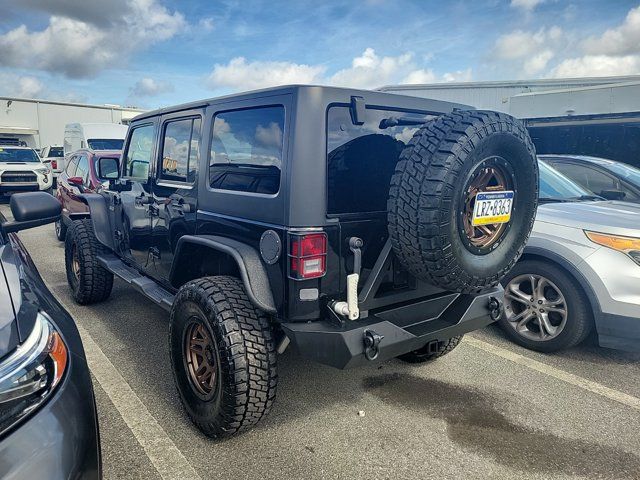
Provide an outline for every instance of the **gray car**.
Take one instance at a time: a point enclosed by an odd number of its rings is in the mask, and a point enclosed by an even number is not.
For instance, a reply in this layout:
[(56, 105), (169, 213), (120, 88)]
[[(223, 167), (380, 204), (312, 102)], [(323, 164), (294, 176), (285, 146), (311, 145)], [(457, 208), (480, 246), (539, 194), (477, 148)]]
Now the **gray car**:
[(533, 231), (524, 255), (503, 281), (505, 288), (505, 313), (499, 323), (509, 337), (522, 346), (540, 351), (549, 352), (571, 347), (580, 343), (594, 331), (601, 346), (627, 350), (640, 350), (640, 205), (628, 202), (606, 201), (581, 187), (544, 162), (540, 160), (540, 203)]

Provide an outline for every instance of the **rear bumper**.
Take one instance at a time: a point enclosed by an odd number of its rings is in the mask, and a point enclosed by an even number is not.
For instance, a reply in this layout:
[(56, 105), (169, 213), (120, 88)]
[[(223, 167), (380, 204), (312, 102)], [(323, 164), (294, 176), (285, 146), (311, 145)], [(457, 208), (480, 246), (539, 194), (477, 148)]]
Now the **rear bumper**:
[[(493, 322), (489, 305), (494, 298), (502, 302), (503, 288), (499, 286), (480, 295), (471, 295), (451, 294), (434, 296), (406, 305), (401, 305), (369, 312), (368, 318), (355, 321), (334, 322), (329, 320), (305, 323), (292, 322), (280, 324), (296, 349), (304, 356), (320, 363), (342, 369), (365, 365), (373, 361), (377, 362), (387, 360), (420, 348), (433, 341), (443, 341), (484, 327)], [(373, 360), (369, 360), (366, 355), (365, 338), (368, 332), (372, 332), (383, 337), (378, 345), (377, 354)]]

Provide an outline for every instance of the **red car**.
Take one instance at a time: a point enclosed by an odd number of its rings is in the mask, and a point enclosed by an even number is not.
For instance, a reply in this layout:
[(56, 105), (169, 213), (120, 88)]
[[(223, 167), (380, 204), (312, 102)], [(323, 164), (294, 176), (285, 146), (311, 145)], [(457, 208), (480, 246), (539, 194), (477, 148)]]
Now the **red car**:
[[(85, 149), (76, 151), (67, 158), (64, 171), (59, 174), (55, 195), (62, 205), (62, 212), (61, 219), (55, 222), (56, 237), (62, 242), (65, 238), (66, 232), (69, 225), (73, 220), (84, 217), (89, 211), (87, 205), (80, 200), (79, 195), (85, 193), (95, 193), (102, 188), (102, 183), (118, 176), (119, 160), (122, 152), (111, 150), (97, 151)], [(98, 161), (102, 158), (111, 158), (113, 162), (101, 162), (102, 171), (98, 172)]]

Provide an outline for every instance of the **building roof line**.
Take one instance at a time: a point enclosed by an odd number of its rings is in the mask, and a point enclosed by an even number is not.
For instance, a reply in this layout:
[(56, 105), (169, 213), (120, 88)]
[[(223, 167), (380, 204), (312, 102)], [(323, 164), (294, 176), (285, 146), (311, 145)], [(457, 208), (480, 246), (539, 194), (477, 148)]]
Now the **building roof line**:
[(103, 105), (79, 103), (77, 102), (68, 102), (39, 99), (33, 99), (17, 97), (0, 96), (0, 101), (10, 101), (34, 103), (49, 104), (57, 105), (74, 106), (96, 108), (108, 110), (129, 111), (144, 112), (146, 110), (135, 107), (128, 107), (124, 106), (103, 104)]

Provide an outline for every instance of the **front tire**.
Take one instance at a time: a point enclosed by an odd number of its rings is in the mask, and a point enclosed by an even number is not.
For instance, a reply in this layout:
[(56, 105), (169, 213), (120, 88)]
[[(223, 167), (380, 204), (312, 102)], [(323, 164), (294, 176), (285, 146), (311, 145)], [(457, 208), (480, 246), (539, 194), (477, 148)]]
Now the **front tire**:
[(586, 339), (593, 327), (593, 316), (589, 300), (576, 280), (561, 268), (551, 263), (538, 260), (525, 260), (518, 263), (503, 280), (505, 291), (505, 312), (497, 322), (510, 339), (523, 347), (542, 352), (553, 352), (574, 347)]
[(427, 345), (419, 349), (402, 355), (398, 357), (401, 360), (408, 363), (423, 363), (435, 360), (449, 353), (459, 345), (463, 337), (462, 335), (451, 338), (445, 341), (438, 342), (436, 349), (431, 348)]
[(191, 420), (207, 436), (218, 439), (231, 436), (254, 426), (268, 414), (275, 400), (277, 383), (276, 350), (274, 338), (269, 319), (251, 304), (240, 281), (234, 277), (216, 276), (194, 280), (181, 287), (172, 306), (169, 337), (173, 375), (182, 402)]
[(83, 219), (72, 222), (65, 239), (65, 264), (68, 283), (72, 291), (73, 297), (78, 304), (86, 305), (102, 301), (108, 298), (111, 292), (113, 284), (113, 274), (100, 265), (97, 258), (99, 254), (108, 253), (108, 249), (99, 242), (94, 233), (92, 224), (90, 219)]

